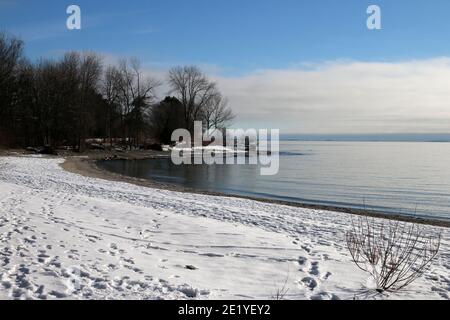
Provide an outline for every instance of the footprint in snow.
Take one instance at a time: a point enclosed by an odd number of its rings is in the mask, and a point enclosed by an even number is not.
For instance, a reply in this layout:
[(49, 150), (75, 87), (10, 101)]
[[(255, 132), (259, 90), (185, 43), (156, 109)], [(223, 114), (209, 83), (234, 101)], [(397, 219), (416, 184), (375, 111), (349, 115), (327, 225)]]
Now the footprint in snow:
[(318, 285), (316, 280), (314, 278), (310, 277), (306, 277), (301, 280), (301, 283), (311, 290), (311, 291), (315, 289), (317, 286)]
[(298, 259), (298, 263), (300, 266), (304, 266), (307, 261), (307, 258), (302, 256), (301, 255)]
[(310, 271), (309, 272), (310, 275), (317, 276), (320, 274), (319, 269), (319, 262), (312, 262)]

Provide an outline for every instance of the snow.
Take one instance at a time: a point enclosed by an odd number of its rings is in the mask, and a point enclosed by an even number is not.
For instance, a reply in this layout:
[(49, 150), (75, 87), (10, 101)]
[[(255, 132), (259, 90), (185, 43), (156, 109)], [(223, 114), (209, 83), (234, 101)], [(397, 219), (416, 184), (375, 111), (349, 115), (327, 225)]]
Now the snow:
[(245, 154), (245, 150), (236, 150), (226, 147), (218, 145), (213, 145), (198, 147), (188, 147), (187, 144), (183, 143), (179, 143), (174, 147), (169, 147), (165, 146), (164, 145), (163, 150), (181, 152), (181, 151), (186, 152), (191, 152), (195, 154), (201, 154), (205, 152), (209, 152), (222, 153), (226, 154), (229, 153), (237, 154), (241, 153)]
[[(60, 166), (64, 159), (38, 157), (1, 157), (0, 163), (0, 299), (271, 299), (281, 290), (287, 299), (345, 299), (364, 298), (409, 299), (448, 299), (450, 295), (450, 232), (444, 228), (441, 254), (427, 273), (410, 287), (398, 293), (381, 296), (365, 292), (369, 277), (352, 264), (345, 245), (345, 234), (352, 217), (348, 214), (290, 207), (241, 199), (174, 192), (85, 177), (64, 171)], [(439, 228), (429, 226), (431, 233)]]

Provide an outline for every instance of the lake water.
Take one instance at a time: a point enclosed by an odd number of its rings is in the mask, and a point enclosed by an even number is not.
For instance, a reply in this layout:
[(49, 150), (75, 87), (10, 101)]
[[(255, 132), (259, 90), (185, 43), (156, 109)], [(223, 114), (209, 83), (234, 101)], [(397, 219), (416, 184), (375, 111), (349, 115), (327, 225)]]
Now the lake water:
[(328, 142), (282, 141), (280, 145), (280, 172), (274, 176), (261, 176), (259, 166), (241, 165), (194, 165), (176, 166), (168, 159), (129, 161), (118, 160), (101, 162), (100, 167), (117, 173), (195, 188), (201, 190), (303, 203), (353, 208), (364, 208), (398, 214), (415, 215), (450, 221), (450, 143), (414, 142)]

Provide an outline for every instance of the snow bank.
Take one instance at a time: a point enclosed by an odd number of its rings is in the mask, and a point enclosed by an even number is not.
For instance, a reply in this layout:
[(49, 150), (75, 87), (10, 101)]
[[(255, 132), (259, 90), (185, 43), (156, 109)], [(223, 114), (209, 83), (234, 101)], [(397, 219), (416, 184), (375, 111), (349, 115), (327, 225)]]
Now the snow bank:
[[(363, 295), (368, 277), (352, 264), (346, 249), (344, 235), (351, 218), (346, 214), (289, 207), (239, 199), (173, 192), (84, 177), (63, 171), (59, 165), (64, 160), (26, 157), (0, 158), (0, 299), (245, 299), (271, 299), (285, 284), (286, 299), (338, 299), (373, 298), (373, 295)], [(426, 275), (403, 292), (382, 297), (393, 299), (448, 299), (450, 294), (450, 233), (445, 229), (440, 258)]]

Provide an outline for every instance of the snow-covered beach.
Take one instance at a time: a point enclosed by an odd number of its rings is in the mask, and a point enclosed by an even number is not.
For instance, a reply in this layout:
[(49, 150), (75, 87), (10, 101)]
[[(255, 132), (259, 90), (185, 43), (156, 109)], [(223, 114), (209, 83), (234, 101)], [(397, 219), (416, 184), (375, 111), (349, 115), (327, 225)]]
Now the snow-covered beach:
[[(366, 292), (368, 276), (353, 264), (345, 244), (345, 234), (353, 217), (349, 214), (292, 207), (243, 199), (186, 193), (142, 187), (126, 183), (86, 177), (65, 171), (60, 167), (65, 159), (37, 157), (0, 157), (0, 299), (272, 299), (280, 290), (286, 299), (353, 299), (376, 298), (399, 299), (450, 299), (450, 231), (442, 227), (443, 239), (439, 257), (423, 277), (401, 292), (382, 296)], [(426, 226), (435, 231), (439, 227)]]

